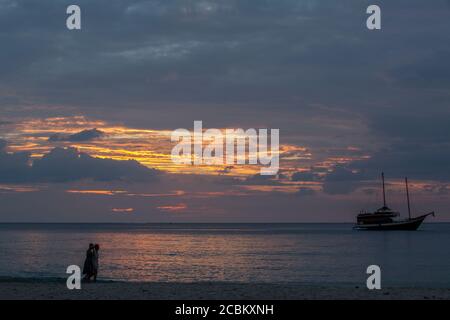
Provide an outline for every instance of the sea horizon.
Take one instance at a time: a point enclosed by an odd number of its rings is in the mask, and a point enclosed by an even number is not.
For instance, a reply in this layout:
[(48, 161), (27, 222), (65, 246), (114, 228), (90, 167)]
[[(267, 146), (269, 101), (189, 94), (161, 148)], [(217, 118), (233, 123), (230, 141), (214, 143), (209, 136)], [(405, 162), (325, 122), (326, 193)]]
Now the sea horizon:
[[(135, 222), (0, 222), (0, 225), (23, 224), (43, 224), (41, 225), (50, 224), (95, 224), (128, 225), (126, 224), (134, 225), (132, 224), (141, 225), (157, 225), (161, 224), (174, 225), (184, 225), (182, 224), (189, 225), (189, 224), (196, 225), (194, 224), (203, 225), (207, 224), (238, 225), (262, 225), (271, 224), (275, 225), (302, 224), (325, 224), (323, 225), (332, 224), (350, 224), (354, 226), (355, 222), (144, 222), (139, 221)], [(421, 225), (432, 224), (450, 224), (450, 221), (426, 221)]]

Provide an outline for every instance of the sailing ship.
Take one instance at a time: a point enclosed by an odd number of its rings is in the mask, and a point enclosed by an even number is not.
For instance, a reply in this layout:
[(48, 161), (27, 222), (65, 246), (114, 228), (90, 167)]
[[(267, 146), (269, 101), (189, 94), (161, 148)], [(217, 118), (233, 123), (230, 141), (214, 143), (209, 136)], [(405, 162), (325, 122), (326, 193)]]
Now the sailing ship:
[(430, 215), (434, 216), (434, 211), (417, 217), (412, 218), (411, 214), (408, 183), (408, 179), (405, 178), (406, 191), (408, 208), (408, 219), (401, 219), (399, 213), (390, 209), (386, 204), (386, 198), (384, 177), (384, 173), (382, 173), (383, 199), (383, 206), (374, 212), (373, 213), (363, 212), (357, 215), (357, 222), (354, 228), (361, 230), (417, 230), (426, 217)]

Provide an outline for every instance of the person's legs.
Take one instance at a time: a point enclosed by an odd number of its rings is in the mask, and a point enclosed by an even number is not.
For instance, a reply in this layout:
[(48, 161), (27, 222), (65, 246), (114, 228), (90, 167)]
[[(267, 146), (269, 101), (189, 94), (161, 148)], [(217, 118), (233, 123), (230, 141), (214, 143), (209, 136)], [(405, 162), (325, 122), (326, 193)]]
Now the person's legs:
[(87, 272), (83, 278), (84, 281), (89, 282), (90, 282), (90, 277), (92, 276), (88, 273)]

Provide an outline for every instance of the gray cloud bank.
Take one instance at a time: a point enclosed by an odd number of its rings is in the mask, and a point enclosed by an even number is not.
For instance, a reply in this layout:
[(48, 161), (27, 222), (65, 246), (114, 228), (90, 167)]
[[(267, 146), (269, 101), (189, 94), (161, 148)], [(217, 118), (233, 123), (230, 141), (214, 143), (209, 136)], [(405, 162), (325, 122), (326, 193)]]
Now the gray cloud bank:
[(69, 135), (57, 133), (50, 136), (48, 140), (52, 142), (60, 141), (73, 142), (82, 142), (94, 140), (100, 138), (104, 136), (104, 132), (100, 130), (93, 128), (95, 129), (90, 129), (81, 131), (77, 133)]
[(29, 153), (25, 152), (11, 153), (5, 151), (6, 141), (0, 139), (0, 182), (7, 183), (51, 182), (66, 182), (87, 179), (98, 181), (113, 181), (118, 180), (135, 182), (156, 180), (157, 175), (157, 171), (146, 167), (134, 160), (120, 161), (109, 159), (101, 159), (92, 157), (73, 148), (55, 148), (39, 159), (31, 160)]

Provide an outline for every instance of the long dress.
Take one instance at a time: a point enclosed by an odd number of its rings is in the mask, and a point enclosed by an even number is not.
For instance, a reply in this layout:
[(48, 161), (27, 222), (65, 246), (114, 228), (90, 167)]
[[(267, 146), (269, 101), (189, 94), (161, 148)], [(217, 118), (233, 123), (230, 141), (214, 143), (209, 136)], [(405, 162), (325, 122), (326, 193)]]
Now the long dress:
[(93, 252), (92, 258), (93, 274), (97, 274), (98, 273), (99, 261), (99, 255), (98, 251), (94, 249)]
[(88, 275), (89, 275), (93, 274), (94, 270), (93, 265), (93, 251), (92, 249), (88, 249), (86, 253), (86, 257), (83, 268), (83, 274)]

